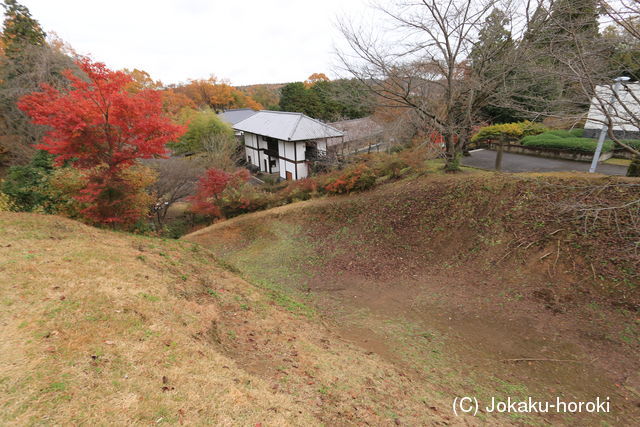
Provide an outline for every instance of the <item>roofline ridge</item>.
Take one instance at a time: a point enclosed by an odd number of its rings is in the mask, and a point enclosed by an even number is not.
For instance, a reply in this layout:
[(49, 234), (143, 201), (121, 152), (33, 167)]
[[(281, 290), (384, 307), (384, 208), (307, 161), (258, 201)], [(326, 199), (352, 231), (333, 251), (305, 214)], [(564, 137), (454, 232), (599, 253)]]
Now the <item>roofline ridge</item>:
[(257, 112), (261, 110), (256, 110), (246, 107), (248, 108), (241, 108), (231, 109), (223, 110), (222, 113), (226, 112), (239, 111), (244, 111), (248, 110)]
[(289, 142), (297, 129), (301, 121), (304, 116), (303, 114), (300, 114), (288, 138)]
[(298, 115), (303, 115), (303, 113), (299, 112), (289, 112), (285, 111), (267, 110), (259, 110), (256, 112), (275, 113), (281, 114)]

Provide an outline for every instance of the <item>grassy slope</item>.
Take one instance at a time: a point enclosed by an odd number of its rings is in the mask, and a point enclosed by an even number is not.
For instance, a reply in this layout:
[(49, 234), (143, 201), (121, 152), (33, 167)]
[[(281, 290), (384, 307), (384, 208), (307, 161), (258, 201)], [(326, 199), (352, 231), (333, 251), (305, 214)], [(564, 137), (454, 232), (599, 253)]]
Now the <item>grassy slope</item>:
[[(360, 195), (303, 202), (222, 222), (186, 237), (209, 248), (253, 283), (314, 304), (342, 335), (410, 372), (422, 387), (439, 390), (445, 398), (473, 393), (485, 398), (496, 395), (589, 398), (610, 394), (615, 402), (615, 416), (601, 418), (613, 423), (638, 416), (640, 381), (636, 365), (640, 347), (640, 322), (637, 318), (639, 258), (634, 246), (639, 237), (637, 209), (604, 211), (585, 215), (576, 209), (581, 203), (613, 207), (638, 198), (638, 187), (614, 187), (609, 184), (632, 181), (564, 174), (507, 176), (484, 174), (458, 177), (428, 177), (396, 183)], [(549, 416), (547, 421), (575, 423), (575, 417)], [(508, 421), (538, 423), (535, 417), (507, 417)], [(504, 362), (524, 358), (578, 361)]]
[[(450, 418), (438, 410), (447, 404), (431, 390), (412, 389), (412, 379), (382, 358), (337, 338), (317, 321), (310, 309), (274, 291), (264, 292), (218, 266), (209, 252), (187, 241), (166, 241), (98, 230), (55, 216), (0, 213), (0, 424), (143, 424), (168, 423), (231, 425), (333, 425), (347, 423), (393, 424), (396, 417), (413, 424)], [(306, 313), (302, 316), (292, 314), (289, 310)]]

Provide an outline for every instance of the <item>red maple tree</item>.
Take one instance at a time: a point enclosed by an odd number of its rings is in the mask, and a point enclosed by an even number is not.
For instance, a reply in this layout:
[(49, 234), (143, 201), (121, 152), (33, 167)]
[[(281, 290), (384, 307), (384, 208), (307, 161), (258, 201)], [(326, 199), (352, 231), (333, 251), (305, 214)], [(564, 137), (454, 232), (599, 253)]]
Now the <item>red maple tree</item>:
[(42, 85), (42, 91), (29, 94), (20, 99), (17, 106), (32, 118), (33, 122), (49, 128), (41, 143), (35, 147), (55, 155), (57, 164), (70, 163), (73, 167), (87, 171), (88, 181), (78, 198), (89, 206), (81, 212), (93, 222), (106, 224), (131, 223), (141, 215), (140, 208), (132, 209), (127, 208), (134, 185), (129, 185), (123, 171), (140, 159), (164, 156), (165, 144), (180, 137), (187, 129), (173, 123), (163, 114), (161, 93), (154, 90), (142, 90), (136, 93), (129, 93), (126, 89), (132, 81), (131, 77), (123, 72), (112, 71), (103, 64), (85, 58), (76, 63), (85, 75), (77, 76), (69, 69), (63, 73), (70, 83), (69, 89), (61, 91), (46, 84)]
[(229, 173), (219, 169), (212, 168), (207, 170), (198, 182), (196, 194), (190, 198), (192, 211), (198, 213), (215, 217), (221, 217), (222, 213), (219, 204), (221, 196), (225, 189), (230, 186), (237, 187), (250, 178), (249, 172), (245, 169), (239, 169), (233, 173)]

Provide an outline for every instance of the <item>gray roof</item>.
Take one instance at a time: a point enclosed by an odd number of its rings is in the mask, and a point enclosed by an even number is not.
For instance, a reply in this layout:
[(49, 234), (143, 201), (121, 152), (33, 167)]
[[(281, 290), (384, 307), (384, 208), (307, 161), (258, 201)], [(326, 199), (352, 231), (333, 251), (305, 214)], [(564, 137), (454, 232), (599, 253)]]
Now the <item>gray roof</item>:
[(252, 109), (246, 108), (244, 109), (240, 109), (228, 110), (218, 114), (218, 116), (224, 121), (232, 125), (234, 125), (239, 122), (244, 120), (249, 117), (250, 117), (258, 112)]
[(360, 118), (330, 123), (330, 125), (344, 133), (344, 139), (335, 139), (329, 142), (330, 146), (339, 144), (343, 142), (347, 142), (363, 140), (375, 138), (383, 133), (384, 129), (381, 125), (374, 121), (371, 116)]
[(299, 141), (343, 136), (342, 132), (326, 124), (300, 113), (272, 111), (262, 110), (240, 122), (232, 126), (236, 130), (262, 135), (286, 141)]

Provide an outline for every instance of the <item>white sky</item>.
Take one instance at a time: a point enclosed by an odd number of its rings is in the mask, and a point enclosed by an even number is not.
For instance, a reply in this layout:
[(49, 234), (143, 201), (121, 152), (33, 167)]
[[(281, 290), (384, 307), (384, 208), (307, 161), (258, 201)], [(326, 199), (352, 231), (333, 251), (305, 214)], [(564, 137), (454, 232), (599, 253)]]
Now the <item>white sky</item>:
[(104, 62), (112, 69), (133, 68), (143, 69), (165, 84), (183, 82), (190, 78), (205, 78), (211, 74), (228, 79), (235, 85), (302, 81), (314, 72), (323, 72), (331, 76), (334, 44), (339, 44), (341, 39), (333, 24), (337, 16), (344, 13), (361, 17), (367, 6), (367, 0), (102, 0), (19, 0), (40, 23), (45, 31), (54, 31), (81, 54), (90, 54), (94, 60)]

